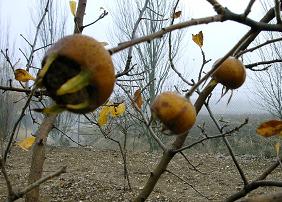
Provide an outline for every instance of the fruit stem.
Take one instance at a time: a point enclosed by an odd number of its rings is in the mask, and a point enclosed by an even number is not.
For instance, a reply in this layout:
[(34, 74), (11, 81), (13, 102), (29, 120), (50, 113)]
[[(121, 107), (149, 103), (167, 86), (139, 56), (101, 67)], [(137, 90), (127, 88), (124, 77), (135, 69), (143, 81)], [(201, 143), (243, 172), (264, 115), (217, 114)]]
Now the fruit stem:
[(81, 72), (75, 76), (64, 83), (57, 91), (57, 95), (62, 95), (72, 93), (74, 93), (80, 90), (89, 84), (90, 80), (91, 74), (89, 71), (85, 70), (81, 70)]

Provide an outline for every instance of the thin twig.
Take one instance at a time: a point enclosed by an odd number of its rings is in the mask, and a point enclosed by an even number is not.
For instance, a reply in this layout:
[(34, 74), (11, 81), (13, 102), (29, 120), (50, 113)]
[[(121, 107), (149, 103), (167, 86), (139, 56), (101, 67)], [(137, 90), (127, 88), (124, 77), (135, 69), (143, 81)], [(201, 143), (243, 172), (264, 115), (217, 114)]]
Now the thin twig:
[(57, 127), (55, 126), (52, 127), (57, 130), (61, 133), (61, 134), (67, 138), (72, 142), (78, 145), (79, 146), (83, 147), (85, 146), (81, 144), (74, 140), (70, 137), (63, 131)]
[(125, 178), (127, 179), (128, 186), (131, 191), (131, 188), (132, 190), (131, 185), (129, 178), (129, 174), (128, 170), (127, 165), (126, 155), (123, 150), (120, 142), (119, 141), (112, 138), (107, 134), (99, 124), (94, 122), (86, 115), (83, 116), (91, 123), (97, 126), (105, 138), (114, 142), (119, 145), (119, 150), (120, 150), (123, 161), (124, 169)]
[[(143, 16), (149, 2), (149, 0), (146, 0), (143, 7), (140, 11), (139, 15), (133, 27), (133, 28), (130, 39), (132, 40), (135, 39), (136, 34), (137, 30), (138, 27), (142, 19), (142, 15)], [(132, 59), (133, 47), (132, 45), (128, 50), (127, 58), (125, 63), (125, 67), (123, 71), (122, 72), (117, 74), (116, 77), (120, 77), (124, 75), (128, 74), (129, 70), (133, 68), (130, 68)]]
[(171, 171), (170, 171), (166, 169), (165, 171), (170, 174), (176, 177), (182, 181), (189, 186), (196, 192), (201, 196), (209, 200), (212, 200), (210, 199), (199, 191), (192, 185), (188, 182), (176, 174)]
[(253, 70), (253, 66), (254, 67), (261, 65), (265, 65), (269, 64), (278, 63), (282, 62), (282, 59), (276, 59), (268, 61), (263, 61), (250, 64), (245, 65), (246, 68), (249, 69)]
[[(173, 62), (172, 49), (172, 31), (171, 33), (170, 31), (168, 40), (169, 54), (169, 60), (171, 69), (173, 70), (182, 81), (188, 85), (194, 85), (186, 79), (184, 77), (176, 68)], [(172, 12), (172, 16), (174, 14), (179, 3), (179, 0), (177, 0)], [(173, 25), (174, 23), (175, 18), (172, 18), (171, 21), (170, 25)]]
[(13, 198), (11, 198), (11, 201), (14, 201), (20, 198), (21, 198), (27, 193), (35, 188), (39, 186), (43, 183), (55, 177), (59, 176), (64, 173), (66, 173), (66, 170), (67, 166), (65, 166), (63, 167), (57, 171), (46, 176), (42, 178), (30, 185), (29, 185), (21, 191), (18, 192), (13, 195)]
[(193, 147), (196, 145), (201, 143), (207, 140), (214, 139), (216, 139), (221, 138), (225, 136), (229, 136), (233, 134), (233, 133), (238, 131), (239, 130), (248, 123), (248, 122), (247, 118), (243, 123), (236, 127), (230, 130), (220, 134), (212, 136), (207, 136), (199, 140), (195, 141), (195, 142), (183, 147), (173, 151), (176, 152), (180, 152)]
[(26, 67), (26, 71), (29, 71), (29, 69), (31, 65), (33, 58), (35, 48), (37, 43), (38, 37), (40, 30), (41, 24), (43, 23), (44, 19), (47, 14), (50, 0), (47, 0), (46, 6), (45, 7), (44, 12), (36, 27), (36, 31), (34, 37), (33, 43), (31, 45), (31, 49), (30, 54), (28, 58)]
[(247, 49), (240, 52), (235, 56), (238, 57), (239, 57), (244, 54), (248, 52), (253, 52), (253, 51), (258, 49), (262, 47), (271, 43), (278, 42), (278, 41), (282, 41), (282, 37), (281, 37), (274, 39), (265, 41), (265, 42), (259, 45), (252, 48)]
[(10, 181), (7, 173), (5, 168), (5, 164), (4, 159), (0, 158), (0, 168), (5, 180), (8, 192), (8, 198), (12, 197), (15, 193), (14, 192)]
[(164, 144), (155, 133), (150, 125), (150, 121), (148, 120), (147, 119), (141, 110), (136, 104), (131, 96), (127, 91), (122, 85), (119, 85), (120, 88), (124, 90), (123, 91), (127, 94), (131, 101), (131, 102), (135, 109), (141, 116), (143, 120), (143, 121), (148, 129), (150, 133), (155, 140), (162, 149), (164, 151), (168, 150), (167, 149), (165, 145)]
[(85, 25), (81, 27), (81, 30), (83, 30), (83, 29), (96, 23), (102, 19), (109, 14), (108, 13), (105, 9), (103, 12), (96, 20), (91, 23)]
[(25, 104), (22, 109), (19, 117), (15, 124), (14, 124), (11, 135), (10, 136), (9, 141), (5, 150), (4, 155), (4, 159), (3, 157), (4, 163), (5, 163), (7, 159), (8, 154), (10, 151), (11, 147), (15, 134), (16, 130), (22, 119), (25, 115), (25, 111), (28, 107), (33, 96), (35, 91), (36, 91), (37, 87), (38, 86), (34, 86), (29, 95)]
[[(240, 175), (243, 181), (244, 185), (247, 185), (248, 183), (248, 181), (246, 175), (245, 175), (243, 170), (237, 160), (234, 153), (232, 148), (229, 142), (225, 136), (222, 137), (222, 138), (225, 144), (226, 145), (230, 155)], [(223, 133), (223, 130), (219, 123), (214, 116), (209, 106), (205, 104), (207, 111), (208, 109), (209, 115), (215, 124), (220, 133)]]
[(204, 173), (201, 171), (197, 169), (198, 164), (197, 166), (195, 166), (191, 163), (187, 157), (183, 152), (184, 151), (180, 151), (181, 156), (183, 156), (183, 158), (187, 161), (189, 165), (191, 165), (193, 169), (191, 170), (195, 170), (195, 171), (200, 173), (201, 174), (205, 175), (207, 173)]

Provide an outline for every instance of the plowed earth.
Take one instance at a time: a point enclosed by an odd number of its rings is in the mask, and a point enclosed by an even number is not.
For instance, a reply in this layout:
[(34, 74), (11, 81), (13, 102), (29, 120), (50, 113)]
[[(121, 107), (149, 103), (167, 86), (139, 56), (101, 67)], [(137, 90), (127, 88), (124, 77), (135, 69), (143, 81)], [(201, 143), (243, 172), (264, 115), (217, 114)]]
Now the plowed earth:
[[(57, 170), (63, 166), (67, 166), (67, 172), (45, 183), (41, 187), (41, 191), (42, 201), (64, 201), (68, 202), (89, 201), (132, 201), (142, 188), (161, 156), (161, 152), (152, 153), (142, 152), (128, 152), (127, 157), (127, 164), (132, 192), (128, 188), (127, 182), (124, 178), (124, 172), (123, 161), (120, 152), (108, 150), (104, 151), (96, 150), (92, 148), (78, 148), (48, 147), (46, 153), (46, 157), (44, 169), (44, 175), (47, 175)], [(168, 167), (169, 172), (164, 173), (147, 201), (222, 201), (242, 188), (242, 180), (230, 157), (218, 154), (202, 154), (193, 152), (186, 154), (191, 164), (197, 167), (197, 171), (180, 155), (176, 155)], [(29, 169), (31, 152), (26, 152), (14, 147), (9, 157), (6, 167), (9, 176), (15, 189), (24, 189)], [(251, 156), (242, 156), (237, 158), (248, 179), (256, 179), (275, 159), (262, 159)], [(0, 201), (5, 201), (6, 193), (6, 186), (2, 173), (0, 176)], [(277, 180), (282, 179), (282, 171), (280, 167), (269, 176), (268, 180)], [(260, 188), (250, 195), (273, 192), (282, 188)]]

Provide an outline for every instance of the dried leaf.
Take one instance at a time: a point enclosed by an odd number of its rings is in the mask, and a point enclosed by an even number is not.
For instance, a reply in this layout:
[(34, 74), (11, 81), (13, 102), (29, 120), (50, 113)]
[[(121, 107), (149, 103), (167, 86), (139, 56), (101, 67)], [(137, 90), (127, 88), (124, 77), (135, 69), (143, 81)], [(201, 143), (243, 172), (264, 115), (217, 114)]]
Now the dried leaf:
[(102, 126), (106, 124), (108, 120), (108, 116), (111, 112), (111, 107), (109, 105), (113, 104), (109, 102), (104, 106), (102, 107), (99, 114), (98, 121), (99, 126)]
[(174, 18), (175, 19), (180, 17), (182, 13), (182, 11), (178, 11), (174, 13), (171, 17), (172, 18)]
[(282, 135), (282, 120), (272, 120), (264, 122), (257, 128), (256, 132), (260, 135), (264, 137), (270, 137), (276, 135)]
[(135, 104), (136, 104), (139, 109), (141, 109), (143, 102), (142, 96), (141, 93), (141, 89), (139, 89), (135, 91), (134, 95), (134, 99), (133, 99)]
[(114, 117), (123, 115), (125, 111), (125, 104), (123, 103), (121, 103), (116, 106), (112, 106), (111, 109), (111, 115)]
[(192, 40), (201, 48), (203, 45), (203, 33), (201, 30), (199, 33), (194, 35), (193, 33), (192, 36)]
[(28, 137), (18, 142), (17, 145), (23, 149), (23, 150), (28, 151), (31, 147), (35, 141), (36, 138), (33, 136), (29, 136), (31, 137)]
[(77, 4), (75, 0), (70, 0), (69, 3), (70, 9), (73, 16), (77, 15), (76, 14), (76, 10)]
[(26, 82), (31, 80), (35, 80), (35, 79), (30, 73), (23, 69), (16, 69), (14, 73), (15, 75), (15, 79), (22, 82)]
[(116, 105), (111, 102), (109, 102), (105, 105), (104, 105), (100, 111), (98, 119), (98, 123), (100, 127), (101, 126), (105, 125), (108, 121), (109, 116), (115, 117), (123, 115), (125, 111), (125, 104), (123, 103), (119, 103), (121, 104)]

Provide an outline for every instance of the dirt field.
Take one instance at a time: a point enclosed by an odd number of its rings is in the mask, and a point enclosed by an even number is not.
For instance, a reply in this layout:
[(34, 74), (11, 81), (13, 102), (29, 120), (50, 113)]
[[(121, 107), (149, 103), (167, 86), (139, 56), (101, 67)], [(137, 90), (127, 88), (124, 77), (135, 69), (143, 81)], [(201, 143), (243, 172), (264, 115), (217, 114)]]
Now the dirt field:
[[(63, 148), (47, 147), (47, 157), (44, 169), (44, 175), (57, 170), (66, 164), (68, 172), (46, 183), (41, 187), (42, 195), (42, 201), (65, 201), (69, 202), (88, 201), (131, 201), (138, 193), (147, 179), (151, 171), (157, 163), (162, 152), (152, 154), (144, 152), (140, 152), (128, 153), (128, 166), (132, 191), (125, 189), (125, 182), (123, 172), (123, 162), (120, 153), (116, 151), (99, 151), (88, 148)], [(178, 177), (165, 172), (147, 201), (222, 201), (228, 196), (240, 189), (242, 182), (230, 158), (222, 155), (200, 154), (187, 154), (190, 162), (197, 166), (200, 172), (193, 170), (189, 164), (182, 156), (178, 155), (175, 158), (170, 164), (168, 170), (176, 174)], [(7, 165), (7, 171), (15, 187), (19, 188), (23, 188), (28, 172), (28, 168), (30, 160), (30, 152), (25, 152), (15, 148), (12, 152)], [(255, 178), (260, 173), (275, 160), (271, 159), (260, 159), (248, 156), (238, 158), (249, 179)], [(0, 201), (4, 201), (6, 193), (5, 183), (2, 175), (0, 175)], [(279, 168), (268, 179), (281, 179), (282, 175), (281, 168)], [(274, 191), (276, 189), (270, 188), (261, 188), (252, 194)], [(177, 178), (181, 177), (185, 182)]]

